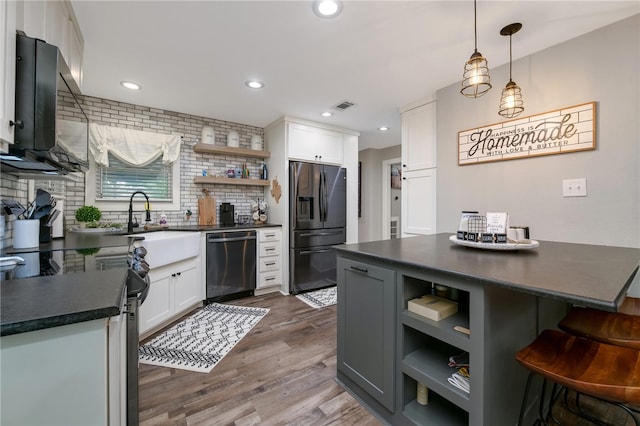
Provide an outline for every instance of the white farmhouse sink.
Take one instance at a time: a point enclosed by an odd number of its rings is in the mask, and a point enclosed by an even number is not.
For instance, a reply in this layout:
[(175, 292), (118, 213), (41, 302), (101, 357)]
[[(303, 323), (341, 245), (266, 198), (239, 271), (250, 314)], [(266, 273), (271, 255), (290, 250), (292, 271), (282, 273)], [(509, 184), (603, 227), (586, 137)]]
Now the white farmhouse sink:
[(136, 236), (142, 236), (146, 239), (138, 243), (147, 249), (147, 253), (145, 260), (149, 265), (151, 269), (200, 255), (200, 232), (174, 231), (158, 231), (146, 233), (136, 234)]

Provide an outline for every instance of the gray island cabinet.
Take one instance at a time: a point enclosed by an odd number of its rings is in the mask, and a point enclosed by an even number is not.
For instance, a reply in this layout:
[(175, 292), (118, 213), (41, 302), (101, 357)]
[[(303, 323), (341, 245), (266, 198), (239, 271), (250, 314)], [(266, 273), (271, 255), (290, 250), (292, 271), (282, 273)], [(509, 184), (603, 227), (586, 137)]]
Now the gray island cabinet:
[[(458, 246), (449, 241), (449, 233), (428, 236), (337, 246), (338, 262), (338, 303), (337, 380), (382, 420), (394, 425), (516, 425), (527, 372), (514, 359), (515, 352), (532, 342), (542, 329), (555, 327), (572, 303), (615, 311), (623, 299), (638, 270), (640, 249), (540, 241), (538, 249), (514, 251), (492, 251)], [(451, 288), (458, 301), (458, 312), (439, 322), (407, 311), (408, 300), (430, 293), (436, 284)], [(456, 369), (448, 366), (449, 357), (469, 352), (471, 390), (467, 393), (450, 384), (448, 378)], [(417, 382), (429, 388), (427, 405), (417, 403)], [(469, 335), (456, 330), (456, 325), (471, 330)]]

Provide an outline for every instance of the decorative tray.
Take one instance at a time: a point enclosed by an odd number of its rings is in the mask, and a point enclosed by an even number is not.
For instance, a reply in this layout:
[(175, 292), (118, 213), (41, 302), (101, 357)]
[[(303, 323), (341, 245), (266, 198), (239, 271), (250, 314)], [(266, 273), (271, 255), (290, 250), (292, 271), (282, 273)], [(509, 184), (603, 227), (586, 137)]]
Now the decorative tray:
[(463, 240), (458, 240), (457, 235), (453, 235), (449, 237), (450, 241), (458, 245), (480, 249), (509, 251), (533, 249), (539, 247), (539, 242), (535, 240), (528, 240), (527, 239), (528, 243), (489, 243), (475, 242)]

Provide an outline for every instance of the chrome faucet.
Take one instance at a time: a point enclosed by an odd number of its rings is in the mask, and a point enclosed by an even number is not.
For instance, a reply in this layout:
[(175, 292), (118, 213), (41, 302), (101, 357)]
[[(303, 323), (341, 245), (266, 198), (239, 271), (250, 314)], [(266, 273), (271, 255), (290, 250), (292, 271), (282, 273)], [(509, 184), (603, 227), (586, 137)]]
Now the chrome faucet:
[(132, 193), (130, 198), (128, 214), (128, 220), (127, 233), (133, 233), (133, 212), (132, 203), (133, 197), (137, 194), (141, 194), (145, 197), (146, 201), (145, 209), (146, 215), (145, 222), (151, 222), (151, 214), (150, 209), (149, 198), (144, 192), (140, 191), (136, 191)]

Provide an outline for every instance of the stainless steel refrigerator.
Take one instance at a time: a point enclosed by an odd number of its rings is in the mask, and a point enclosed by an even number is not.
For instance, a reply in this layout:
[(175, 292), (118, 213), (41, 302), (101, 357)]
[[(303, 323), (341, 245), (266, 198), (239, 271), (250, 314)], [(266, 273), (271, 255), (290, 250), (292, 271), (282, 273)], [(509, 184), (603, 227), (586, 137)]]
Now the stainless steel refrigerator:
[(294, 294), (330, 286), (336, 285), (336, 255), (331, 246), (344, 243), (346, 239), (346, 169), (336, 166), (299, 162), (290, 162), (290, 274), (290, 293)]

